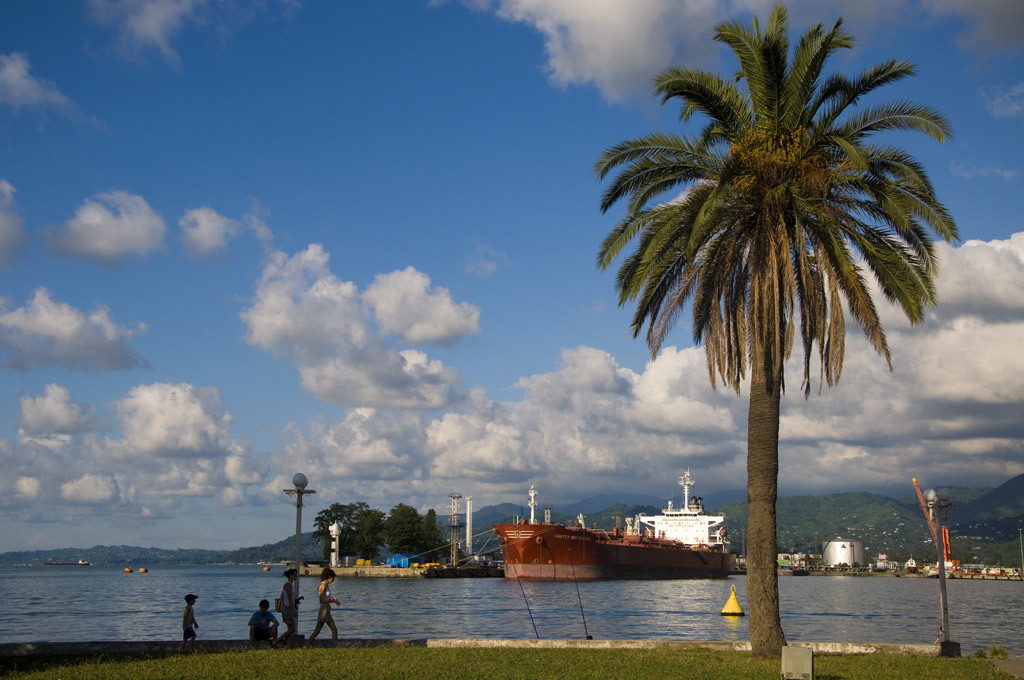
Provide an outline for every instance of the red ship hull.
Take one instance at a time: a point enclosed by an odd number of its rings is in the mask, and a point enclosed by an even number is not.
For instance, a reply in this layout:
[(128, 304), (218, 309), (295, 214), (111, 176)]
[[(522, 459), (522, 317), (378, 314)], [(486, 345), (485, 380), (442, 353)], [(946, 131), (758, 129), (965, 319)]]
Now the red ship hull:
[(600, 530), (566, 527), (561, 524), (496, 524), (494, 528), (499, 537), (504, 557), (506, 578), (542, 580), (645, 579), (704, 579), (728, 577), (733, 569), (735, 555), (724, 550), (689, 546), (676, 542), (636, 536), (622, 536)]

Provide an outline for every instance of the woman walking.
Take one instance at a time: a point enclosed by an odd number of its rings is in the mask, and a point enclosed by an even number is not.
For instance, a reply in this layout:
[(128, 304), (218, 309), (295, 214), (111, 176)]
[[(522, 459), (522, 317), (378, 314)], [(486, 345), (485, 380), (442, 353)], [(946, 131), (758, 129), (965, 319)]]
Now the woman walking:
[(316, 626), (305, 645), (308, 649), (326, 622), (332, 633), (332, 639), (335, 647), (339, 646), (337, 628), (331, 613), (331, 603), (340, 604), (339, 600), (331, 595), (330, 585), (335, 579), (335, 572), (329, 568), (324, 568), (321, 572), (318, 593), (320, 606)]
[(286, 632), (280, 637), (279, 644), (286, 645), (289, 638), (297, 632), (297, 610), (299, 602), (304, 598), (300, 597), (296, 599), (294, 596), (294, 583), (298, 578), (298, 573), (297, 569), (291, 568), (286, 570), (283, 574), (287, 582), (283, 585), (281, 593), (281, 611), (282, 619), (287, 627)]

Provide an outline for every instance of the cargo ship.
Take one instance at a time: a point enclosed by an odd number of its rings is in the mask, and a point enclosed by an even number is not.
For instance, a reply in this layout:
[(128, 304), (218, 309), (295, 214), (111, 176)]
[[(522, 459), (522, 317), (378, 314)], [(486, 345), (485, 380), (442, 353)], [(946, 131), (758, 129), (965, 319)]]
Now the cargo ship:
[(728, 577), (732, 571), (735, 557), (730, 551), (723, 524), (724, 516), (706, 516), (701, 498), (691, 498), (690, 490), (694, 483), (688, 471), (678, 480), (683, 489), (683, 504), (677, 509), (670, 500), (662, 515), (626, 517), (624, 530), (617, 527), (611, 531), (586, 527), (582, 513), (570, 526), (536, 521), (535, 511), (537, 490), (532, 485), (529, 494), (530, 517), (510, 524), (494, 525), (504, 555), (504, 574), (506, 578), (538, 580), (649, 579), (707, 579)]
[(91, 566), (91, 563), (85, 560), (80, 559), (76, 562), (44, 562), (42, 566)]

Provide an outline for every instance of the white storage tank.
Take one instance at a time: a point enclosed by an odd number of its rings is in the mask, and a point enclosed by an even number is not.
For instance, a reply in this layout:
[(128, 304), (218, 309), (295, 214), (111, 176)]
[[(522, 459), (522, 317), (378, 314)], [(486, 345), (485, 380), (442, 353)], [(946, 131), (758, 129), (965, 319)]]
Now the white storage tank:
[(845, 564), (852, 567), (855, 563), (861, 566), (867, 566), (863, 541), (837, 538), (825, 543), (822, 559), (823, 563), (826, 567), (835, 567)]

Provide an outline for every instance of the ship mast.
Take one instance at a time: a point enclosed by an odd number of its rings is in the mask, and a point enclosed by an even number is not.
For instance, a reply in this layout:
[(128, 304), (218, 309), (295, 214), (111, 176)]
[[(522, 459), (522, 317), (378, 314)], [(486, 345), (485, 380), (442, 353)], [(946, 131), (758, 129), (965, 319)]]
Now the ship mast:
[(533, 484), (532, 483), (530, 488), (529, 493), (530, 500), (528, 504), (531, 511), (529, 524), (532, 525), (536, 524), (535, 511), (536, 504), (535, 499), (537, 492)]
[(687, 469), (684, 475), (678, 478), (679, 485), (683, 488), (684, 498), (683, 508), (685, 512), (690, 510), (689, 498), (690, 490), (694, 483), (690, 475), (689, 469)]

